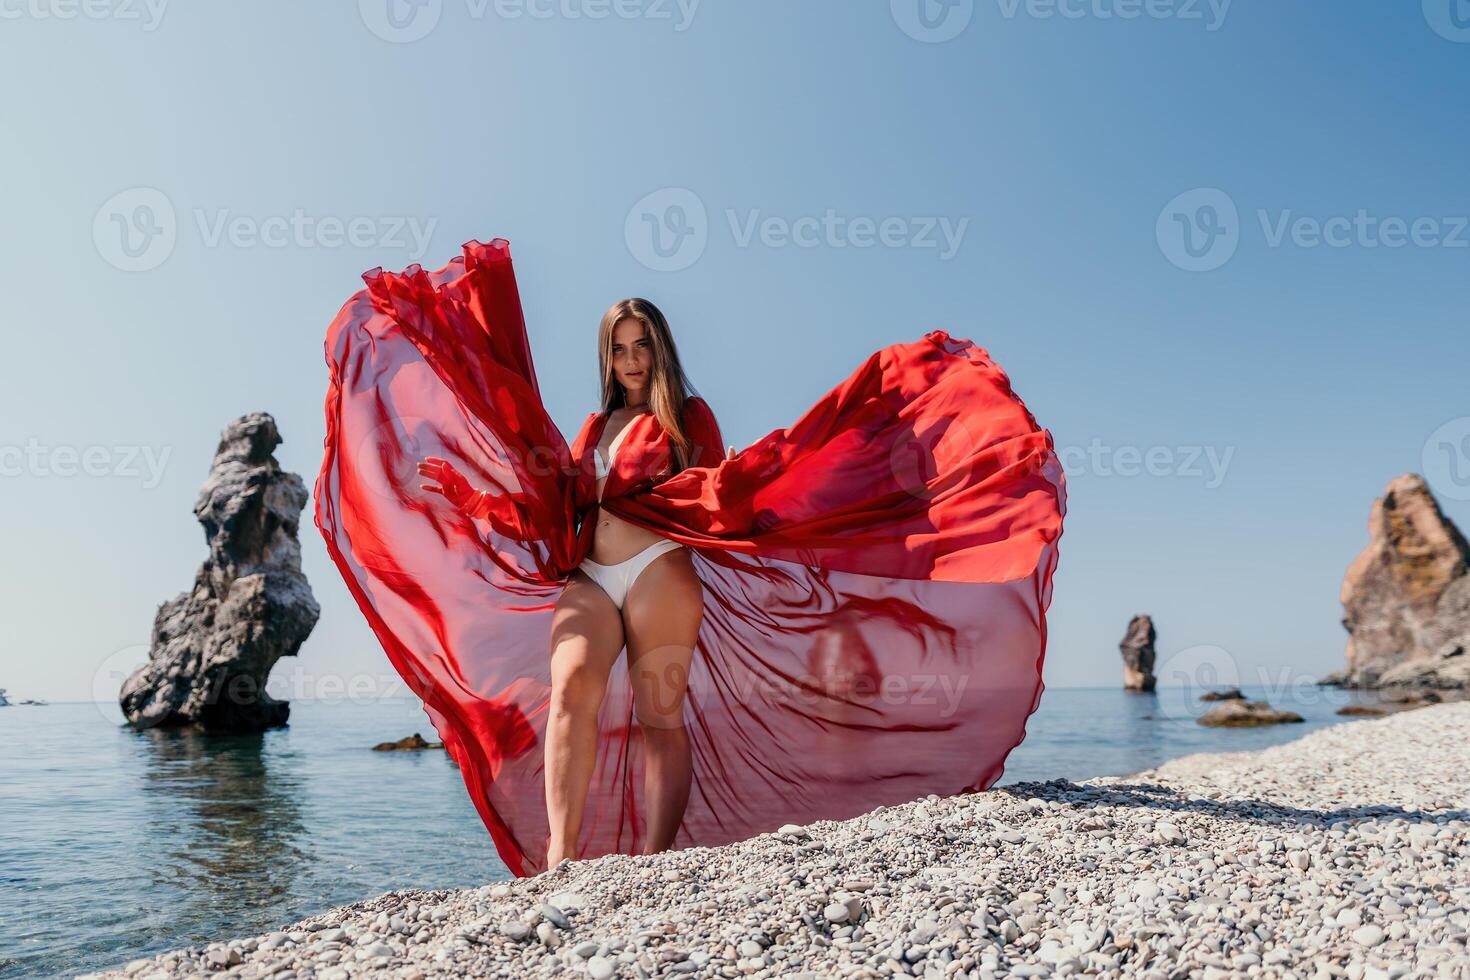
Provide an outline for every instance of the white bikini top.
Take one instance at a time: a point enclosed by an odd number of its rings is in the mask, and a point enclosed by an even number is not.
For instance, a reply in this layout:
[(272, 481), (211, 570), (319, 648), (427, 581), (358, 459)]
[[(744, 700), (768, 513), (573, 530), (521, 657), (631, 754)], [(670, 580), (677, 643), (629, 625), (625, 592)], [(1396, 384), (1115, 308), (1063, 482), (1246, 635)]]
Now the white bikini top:
[[(594, 466), (596, 477), (599, 482), (606, 478), (610, 473), (618, 451), (623, 440), (631, 429), (633, 423), (630, 422), (608, 448), (608, 459), (604, 460), (601, 450), (594, 446)], [(601, 488), (599, 488), (599, 501), (601, 498)]]
[(600, 451), (594, 451), (594, 466), (597, 479), (601, 480), (607, 477), (611, 471), (611, 467), (609, 462), (605, 461)]

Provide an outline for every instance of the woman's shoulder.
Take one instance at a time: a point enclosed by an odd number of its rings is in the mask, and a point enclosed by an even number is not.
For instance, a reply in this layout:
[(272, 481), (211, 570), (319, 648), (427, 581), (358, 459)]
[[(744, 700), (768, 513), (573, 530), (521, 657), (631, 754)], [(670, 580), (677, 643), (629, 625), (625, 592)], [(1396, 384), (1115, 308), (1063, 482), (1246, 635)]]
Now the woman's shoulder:
[(593, 411), (588, 414), (573, 441), (570, 449), (574, 458), (579, 458), (585, 451), (587, 442), (591, 433), (596, 427), (600, 417), (603, 413), (599, 411)]
[(685, 424), (717, 425), (715, 414), (712, 408), (702, 396), (692, 395), (685, 399), (682, 415)]
[(691, 444), (693, 465), (714, 466), (724, 457), (724, 444), (720, 426), (712, 410), (704, 399), (698, 396), (690, 396), (685, 402), (683, 416), (684, 434)]

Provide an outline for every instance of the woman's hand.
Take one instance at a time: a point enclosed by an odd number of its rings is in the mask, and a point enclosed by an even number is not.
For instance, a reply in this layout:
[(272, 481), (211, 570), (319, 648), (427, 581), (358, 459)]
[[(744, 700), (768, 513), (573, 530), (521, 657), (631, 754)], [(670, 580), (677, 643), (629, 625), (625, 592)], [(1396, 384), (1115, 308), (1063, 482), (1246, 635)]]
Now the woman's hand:
[(429, 456), (417, 464), (418, 474), (437, 482), (421, 484), (420, 489), (443, 495), (454, 508), (470, 518), (488, 520), (497, 533), (525, 542), (533, 539), (526, 511), (527, 502), (525, 493), (508, 491), (491, 476), (492, 489), (476, 490), (470, 482), (454, 465), (439, 457)]
[(437, 482), (420, 484), (420, 489), (443, 495), (455, 508), (466, 509), (472, 503), (477, 494), (467, 479), (449, 462), (439, 457), (429, 456), (417, 464), (418, 475)]

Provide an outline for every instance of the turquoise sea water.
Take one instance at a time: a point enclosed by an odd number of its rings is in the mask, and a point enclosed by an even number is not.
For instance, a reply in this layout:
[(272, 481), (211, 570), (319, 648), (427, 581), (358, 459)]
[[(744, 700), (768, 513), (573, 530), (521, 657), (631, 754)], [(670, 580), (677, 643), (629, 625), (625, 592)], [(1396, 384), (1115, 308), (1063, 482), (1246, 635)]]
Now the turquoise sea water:
[[(290, 726), (253, 737), (129, 731), (113, 704), (70, 703), (0, 708), (0, 744), (5, 758), (0, 799), (0, 977), (49, 977), (86, 972), (171, 948), (259, 933), (328, 908), (396, 889), (474, 886), (509, 876), (467, 797), (458, 772), (441, 751), (373, 753), (370, 746), (419, 731), (432, 740), (435, 735), (417, 701), (293, 702)], [(1011, 755), (1001, 783), (1131, 773), (1187, 753), (1262, 748), (1342, 720), (1334, 712), (1351, 697), (1332, 689), (1302, 689), (1272, 702), (1305, 716), (1306, 723), (1247, 730), (1212, 730), (1193, 723), (1200, 707), (1181, 690), (1134, 696), (1117, 690), (1050, 689), (1030, 722), (1026, 739)]]

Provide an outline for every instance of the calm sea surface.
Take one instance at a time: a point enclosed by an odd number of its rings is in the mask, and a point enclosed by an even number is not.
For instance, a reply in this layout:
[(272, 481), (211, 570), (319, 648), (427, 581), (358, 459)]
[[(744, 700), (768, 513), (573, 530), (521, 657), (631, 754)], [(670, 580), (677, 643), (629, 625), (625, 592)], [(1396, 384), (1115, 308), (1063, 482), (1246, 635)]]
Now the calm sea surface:
[[(263, 932), (322, 910), (397, 889), (473, 886), (509, 877), (468, 798), (458, 772), (442, 752), (373, 753), (371, 745), (417, 732), (436, 737), (417, 701), (293, 702), (290, 726), (258, 736), (202, 736), (171, 732), (134, 732), (123, 726), (115, 704), (68, 703), (0, 709), (0, 977), (70, 976), (167, 949)], [(1192, 721), (1200, 708), (1179, 691), (1134, 696), (1114, 689), (1048, 689), (1021, 746), (1012, 753), (1001, 783), (1128, 774), (1192, 752), (1252, 749), (1277, 744), (1341, 720), (1334, 713), (1350, 696), (1332, 689), (1312, 689), (1274, 702), (1306, 717), (1306, 723), (1247, 730), (1209, 730)]]

